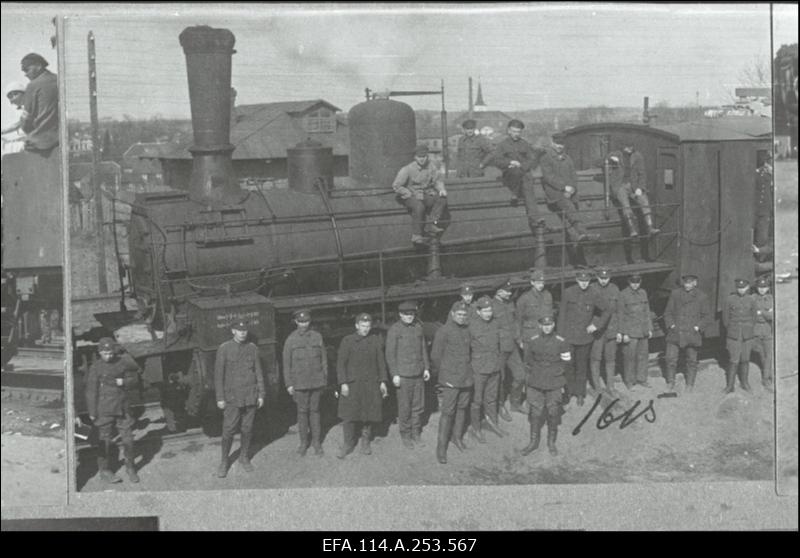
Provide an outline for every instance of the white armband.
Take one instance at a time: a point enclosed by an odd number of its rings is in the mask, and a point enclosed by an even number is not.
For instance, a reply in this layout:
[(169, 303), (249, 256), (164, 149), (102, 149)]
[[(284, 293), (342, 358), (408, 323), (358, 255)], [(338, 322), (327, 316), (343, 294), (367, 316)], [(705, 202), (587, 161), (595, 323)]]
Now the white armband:
[(571, 354), (570, 352), (560, 353), (560, 357), (562, 361), (571, 361)]

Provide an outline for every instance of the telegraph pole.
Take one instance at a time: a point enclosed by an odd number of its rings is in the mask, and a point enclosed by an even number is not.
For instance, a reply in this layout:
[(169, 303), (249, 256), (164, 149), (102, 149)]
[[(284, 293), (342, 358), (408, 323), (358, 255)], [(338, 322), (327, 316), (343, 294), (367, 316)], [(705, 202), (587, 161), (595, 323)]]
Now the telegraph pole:
[(95, 220), (97, 237), (96, 252), (98, 279), (99, 294), (106, 294), (108, 290), (106, 274), (105, 237), (101, 184), (99, 178), (99, 129), (97, 103), (97, 84), (95, 42), (93, 32), (89, 31), (88, 36), (89, 92), (90, 106), (90, 114), (92, 145), (91, 183), (95, 207)]

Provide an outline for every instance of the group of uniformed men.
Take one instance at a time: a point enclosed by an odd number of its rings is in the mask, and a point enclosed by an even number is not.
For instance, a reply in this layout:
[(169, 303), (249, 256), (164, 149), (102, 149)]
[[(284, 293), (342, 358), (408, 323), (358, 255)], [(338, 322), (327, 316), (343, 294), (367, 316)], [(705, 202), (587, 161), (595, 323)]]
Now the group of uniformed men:
[[(577, 270), (576, 284), (564, 290), (556, 321), (553, 314), (553, 300), (541, 270), (531, 269), (529, 290), (512, 303), (513, 285), (505, 280), (493, 293), (474, 300), (475, 290), (469, 283), (462, 286), (459, 300), (452, 305), (447, 322), (436, 331), (429, 356), (415, 301), (405, 301), (398, 306), (398, 320), (388, 330), (385, 341), (372, 331), (373, 318), (365, 312), (355, 318), (355, 332), (342, 338), (336, 362), (338, 415), (342, 422), (343, 442), (336, 457), (343, 459), (360, 445), (361, 454), (371, 455), (372, 426), (383, 421), (383, 399), (387, 398), (389, 381), (396, 387), (398, 428), (404, 448), (420, 446), (425, 385), (435, 373), (440, 394), (440, 416), (436, 455), (438, 462), (447, 464), (447, 449), (450, 442), (463, 452), (465, 429), (477, 443), (486, 443), (484, 429), (500, 437), (507, 435), (498, 418), (511, 422), (510, 410), (528, 414), (531, 441), (520, 451), (525, 456), (538, 449), (542, 425), (548, 424), (548, 451), (555, 456), (557, 431), (565, 407), (574, 397), (583, 406), (589, 382), (596, 392), (613, 392), (617, 350), (622, 347), (624, 390), (648, 384), (648, 341), (653, 334), (648, 296), (637, 273), (627, 277), (627, 286), (621, 290), (611, 281), (612, 270), (598, 266), (594, 284), (589, 270)], [(133, 425), (129, 394), (139, 381), (139, 367), (111, 338), (103, 338), (98, 347), (100, 358), (91, 365), (85, 390), (89, 414), (99, 434), (98, 469), (103, 482), (120, 482), (111, 465), (115, 429), (121, 438), (126, 472), (132, 482), (139, 482), (134, 460)], [(256, 410), (264, 405), (266, 393), (257, 347), (248, 340), (248, 323), (241, 321), (232, 324), (232, 337), (217, 350), (214, 381), (217, 407), (223, 412), (222, 454), (217, 476), (226, 477), (235, 430), (241, 430), (240, 466), (251, 472), (250, 445)], [(296, 403), (300, 442), (297, 453), (303, 457), (311, 447), (316, 455), (323, 455), (320, 401), (328, 382), (327, 352), (322, 336), (310, 327), (311, 311), (299, 310), (294, 313), (296, 328), (287, 338), (283, 348), (284, 384)], [(773, 389), (772, 328), (774, 305), (767, 277), (756, 280), (756, 293), (750, 295), (748, 280), (736, 279), (736, 291), (728, 296), (723, 312), (729, 358), (725, 392), (734, 392), (736, 375), (742, 388), (749, 391), (748, 370), (752, 350), (760, 353), (763, 387)], [(663, 318), (666, 334), (666, 382), (673, 391), (680, 353), (686, 357), (685, 391), (693, 390), (697, 373), (697, 353), (711, 318), (708, 297), (697, 288), (698, 276), (686, 274), (669, 298)]]

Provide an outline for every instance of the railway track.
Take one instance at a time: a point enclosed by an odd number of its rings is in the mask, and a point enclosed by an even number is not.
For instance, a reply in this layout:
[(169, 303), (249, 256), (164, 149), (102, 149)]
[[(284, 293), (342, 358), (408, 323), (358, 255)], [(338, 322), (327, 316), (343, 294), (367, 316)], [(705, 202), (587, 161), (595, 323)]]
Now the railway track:
[(47, 370), (3, 371), (1, 379), (2, 389), (2, 399), (22, 399), (34, 402), (42, 402), (63, 401), (64, 396), (63, 381), (63, 369), (57, 371)]

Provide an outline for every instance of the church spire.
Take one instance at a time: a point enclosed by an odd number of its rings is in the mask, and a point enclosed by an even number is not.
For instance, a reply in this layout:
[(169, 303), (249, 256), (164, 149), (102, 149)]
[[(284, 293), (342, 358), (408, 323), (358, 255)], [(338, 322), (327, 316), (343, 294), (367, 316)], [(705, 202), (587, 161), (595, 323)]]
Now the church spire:
[(481, 84), (479, 79), (477, 93), (477, 98), (475, 104), (474, 103), (475, 110), (485, 110), (486, 104), (483, 98)]

